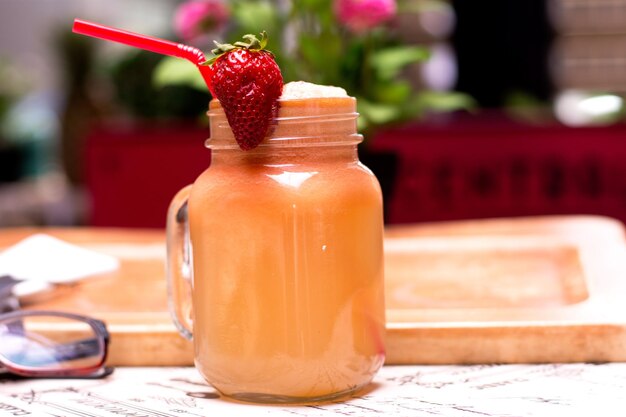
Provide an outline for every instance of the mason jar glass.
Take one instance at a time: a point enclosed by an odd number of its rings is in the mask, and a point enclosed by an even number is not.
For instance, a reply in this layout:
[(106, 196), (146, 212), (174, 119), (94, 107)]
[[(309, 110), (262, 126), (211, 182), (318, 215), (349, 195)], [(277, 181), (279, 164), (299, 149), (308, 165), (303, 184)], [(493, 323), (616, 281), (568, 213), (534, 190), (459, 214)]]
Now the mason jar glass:
[(226, 396), (252, 402), (306, 402), (327, 400), (351, 393), (368, 384), (384, 360), (385, 316), (383, 286), (383, 220), (381, 191), (375, 176), (358, 160), (357, 145), (363, 138), (356, 131), (356, 102), (353, 97), (282, 100), (278, 116), (267, 138), (255, 149), (243, 152), (237, 145), (219, 102), (213, 101), (210, 106), (211, 138), (206, 142), (211, 151), (211, 164), (193, 184), (181, 190), (173, 200), (168, 215), (168, 277), (171, 311), (180, 331), (194, 342), (196, 367), (209, 383)]

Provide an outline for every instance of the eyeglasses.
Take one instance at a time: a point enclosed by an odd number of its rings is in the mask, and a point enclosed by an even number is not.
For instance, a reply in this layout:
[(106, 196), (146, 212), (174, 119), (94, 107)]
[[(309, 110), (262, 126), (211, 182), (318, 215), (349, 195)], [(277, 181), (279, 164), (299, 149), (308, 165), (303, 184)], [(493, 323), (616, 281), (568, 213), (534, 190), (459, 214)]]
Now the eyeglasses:
[(51, 311), (16, 311), (8, 313), (0, 314), (0, 371), (28, 377), (91, 378), (99, 378), (110, 374), (114, 370), (104, 366), (108, 350), (109, 334), (103, 321), (75, 314)]

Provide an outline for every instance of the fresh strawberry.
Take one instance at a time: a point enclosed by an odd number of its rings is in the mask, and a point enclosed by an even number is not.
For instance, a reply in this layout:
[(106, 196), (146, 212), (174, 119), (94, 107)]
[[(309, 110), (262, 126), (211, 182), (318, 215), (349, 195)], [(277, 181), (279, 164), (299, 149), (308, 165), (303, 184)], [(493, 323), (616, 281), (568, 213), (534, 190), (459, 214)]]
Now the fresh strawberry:
[(278, 110), (278, 99), (282, 93), (283, 81), (281, 73), (272, 53), (264, 49), (267, 43), (267, 34), (263, 31), (260, 41), (255, 35), (246, 35), (242, 37), (248, 42), (237, 42), (233, 45), (216, 43), (217, 48), (212, 51), (216, 56), (206, 63), (212, 66), (211, 85), (213, 94), (220, 102), (225, 112), (228, 122), (241, 149), (248, 150), (255, 148), (265, 137), (272, 121), (276, 117)]

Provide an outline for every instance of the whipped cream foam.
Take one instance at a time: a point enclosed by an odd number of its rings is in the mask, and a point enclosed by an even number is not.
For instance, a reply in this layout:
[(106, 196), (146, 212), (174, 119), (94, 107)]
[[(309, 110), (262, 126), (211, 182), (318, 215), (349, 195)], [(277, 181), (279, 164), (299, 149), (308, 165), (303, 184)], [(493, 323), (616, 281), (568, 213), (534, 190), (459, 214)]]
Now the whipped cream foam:
[(333, 86), (319, 85), (302, 81), (295, 81), (284, 84), (280, 99), (283, 100), (306, 99), (311, 98), (330, 98), (349, 97), (346, 91), (342, 88)]

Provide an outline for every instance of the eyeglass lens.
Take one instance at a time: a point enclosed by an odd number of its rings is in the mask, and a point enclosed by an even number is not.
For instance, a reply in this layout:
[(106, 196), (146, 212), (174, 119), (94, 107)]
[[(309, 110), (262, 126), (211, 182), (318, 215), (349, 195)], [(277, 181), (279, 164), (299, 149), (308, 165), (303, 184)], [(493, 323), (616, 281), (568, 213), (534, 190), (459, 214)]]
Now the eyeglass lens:
[(103, 359), (105, 347), (95, 330), (89, 323), (70, 318), (44, 315), (34, 315), (30, 316), (20, 316), (6, 320), (0, 321), (0, 361), (17, 368), (28, 370), (65, 370), (80, 369), (98, 366)]

